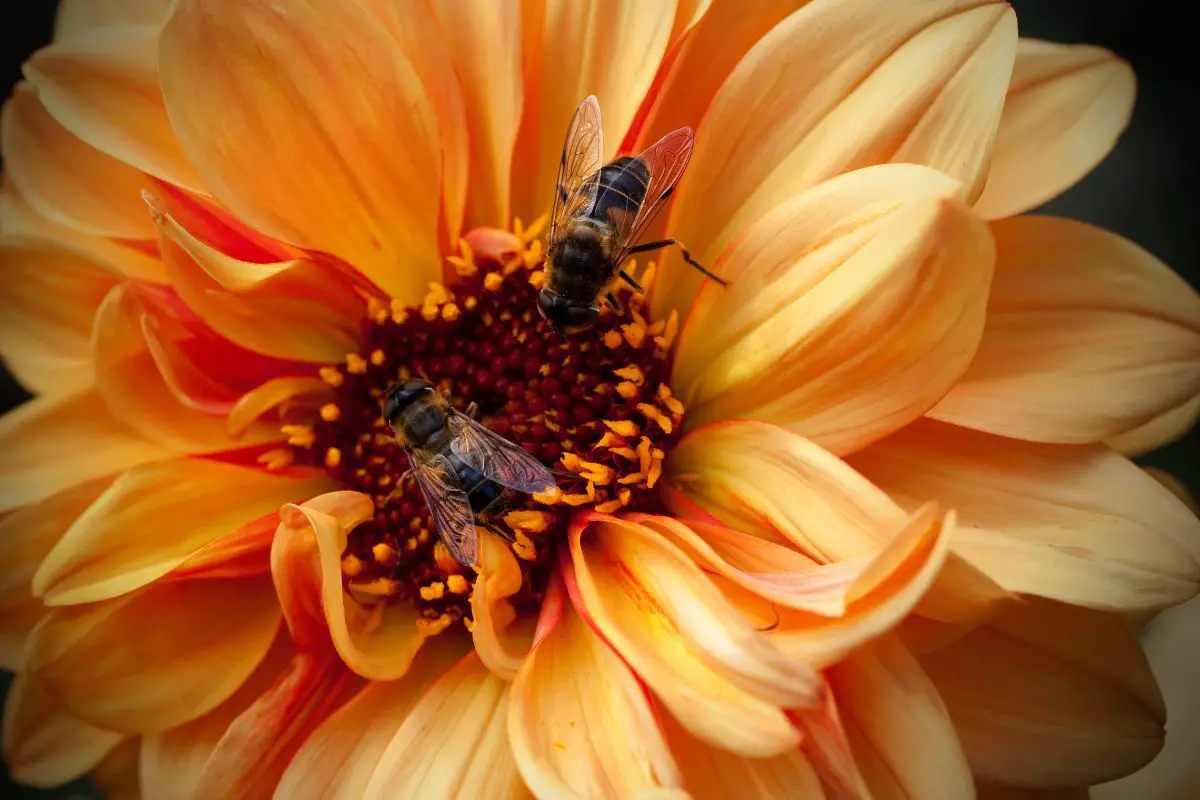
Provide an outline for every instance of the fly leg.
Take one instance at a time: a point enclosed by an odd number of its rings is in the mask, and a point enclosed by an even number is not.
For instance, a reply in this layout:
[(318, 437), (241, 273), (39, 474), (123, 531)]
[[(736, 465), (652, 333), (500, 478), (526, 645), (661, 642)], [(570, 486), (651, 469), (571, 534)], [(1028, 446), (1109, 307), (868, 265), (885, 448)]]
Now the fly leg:
[(673, 245), (679, 247), (684, 260), (690, 265), (705, 275), (723, 286), (727, 286), (728, 282), (712, 273), (698, 262), (693, 259), (687, 249), (677, 239), (672, 238), (640, 244), (630, 249), (627, 254), (633, 254), (650, 251)]
[(643, 294), (646, 292), (641, 285), (627, 272), (623, 268), (619, 272), (620, 277), (636, 291)]

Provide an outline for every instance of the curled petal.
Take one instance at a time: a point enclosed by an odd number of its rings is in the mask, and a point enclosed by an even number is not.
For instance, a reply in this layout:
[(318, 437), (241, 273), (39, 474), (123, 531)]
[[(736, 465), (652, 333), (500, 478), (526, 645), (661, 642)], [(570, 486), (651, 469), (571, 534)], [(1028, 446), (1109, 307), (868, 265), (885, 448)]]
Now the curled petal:
[(1014, 612), (972, 632), (955, 643), (922, 658), (922, 664), (946, 704), (974, 774), (986, 780), (1023, 786), (1053, 788), (1097, 784), (1128, 774), (1150, 761), (1163, 746), (1164, 703), (1134, 631), (1123, 617), (1032, 599)]
[(415, 704), (388, 744), (362, 797), (366, 800), (384, 800), (395, 797), (437, 797), (466, 798), (487, 796), (503, 799), (529, 797), (519, 777), (510, 751), (506, 729), (508, 685), (492, 673), (472, 654), (468, 654), (431, 685)]
[(416, 302), (439, 273), (438, 245), (439, 203), (428, 201), (431, 188), (443, 184), (437, 117), (415, 66), (367, 9), (354, 2), (319, 3), (295, 0), (287, 3), (183, 0), (176, 4), (161, 37), (162, 86), (171, 120), (183, 146), (214, 195), (236, 215), (258, 229), (283, 241), (336, 255), (357, 268), (390, 295)]
[[(147, 585), (182, 565), (187, 559), (231, 532), (290, 501), (313, 494), (329, 486), (329, 481), (320, 475), (301, 479), (204, 459), (178, 459), (137, 467), (121, 475), (70, 527), (43, 562), (33, 580), (32, 590), (50, 606), (75, 605), (115, 597)], [(171, 535), (147, 536), (147, 531), (171, 531)], [(211, 551), (205, 556), (208, 563), (221, 560)], [(267, 550), (259, 546), (265, 567)]]
[(1010, 591), (1041, 596), (1077, 605), (1116, 611), (1146, 610), (1175, 604), (1195, 595), (1200, 587), (1200, 521), (1162, 485), (1126, 459), (1101, 446), (1062, 446), (1027, 443), (926, 421), (910, 427), (854, 456), (853, 465), (902, 504), (913, 507), (927, 497), (936, 497), (957, 510), (960, 525), (954, 541), (955, 552)]
[(1108, 439), (1106, 443), (1114, 449), (1123, 454), (1132, 457), (1145, 454), (1179, 440), (1193, 428), (1200, 417), (1200, 394), (1182, 405), (1155, 418), (1139, 427)]
[(644, 526), (605, 515), (587, 514), (574, 521), (570, 531), (572, 573), (567, 575), (567, 585), (579, 613), (638, 674), (691, 733), (733, 751), (756, 757), (776, 755), (797, 743), (798, 736), (781, 709), (815, 705), (820, 699), (820, 684), (815, 672), (805, 664), (788, 658), (757, 630), (685, 554)]
[(303, 650), (320, 650), (329, 640), (347, 666), (360, 675), (373, 680), (394, 680), (404, 675), (429, 632), (418, 626), (419, 615), (410, 603), (385, 602), (372, 606), (362, 605), (343, 588), (341, 561), (349, 531), (374, 516), (375, 505), (369, 496), (349, 490), (320, 495), (300, 505), (285, 505), (280, 511), (280, 524), (271, 552), (272, 571), (284, 614), (296, 644)]
[(472, 634), (476, 651), (481, 661), (493, 672), (505, 680), (511, 680), (515, 675), (531, 645), (532, 630), (517, 623), (516, 612), (508, 599), (520, 589), (522, 581), (520, 568), (510, 547), (493, 534), (484, 532), (480, 539), (480, 552), (477, 578), (471, 596), (472, 618), (474, 622)]
[(998, 256), (984, 337), (967, 373), (929, 415), (937, 419), (1014, 438), (1045, 442), (1084, 443), (1109, 439), (1143, 425), (1200, 395), (1200, 295), (1158, 259), (1128, 240), (1082, 223), (1047, 217), (1018, 217), (993, 223)]
[(226, 430), (229, 436), (237, 438), (245, 434), (253, 423), (269, 411), (303, 400), (310, 401), (316, 411), (316, 406), (332, 399), (330, 387), (318, 378), (308, 377), (283, 377), (270, 379), (243, 395), (231, 409), (226, 418)]
[[(756, 219), (805, 190), (840, 173), (875, 164), (911, 162), (932, 167), (960, 181), (959, 199), (973, 201), (981, 189), (1016, 47), (1016, 17), (1006, 3), (968, 0), (897, 0), (882, 7), (870, 0), (810, 3), (783, 20), (751, 48), (715, 96), (696, 134), (700, 142), (730, 142), (731, 146), (698, 148), (671, 211), (668, 230), (687, 244), (700, 263), (712, 264), (720, 252)], [(675, 254), (661, 264), (654, 297), (656, 316), (665, 319), (668, 308), (686, 309), (702, 278)]]
[(679, 773), (646, 692), (635, 675), (562, 598), (561, 580), (553, 578), (544, 609), (561, 608), (560, 616), (550, 625), (513, 680), (508, 715), (508, 731), (514, 757), (525, 783), (537, 797), (576, 798), (631, 797), (656, 787), (679, 788)]
[(171, 0), (60, 0), (55, 25), (55, 40), (67, 38), (95, 27), (124, 24), (160, 24), (165, 20)]
[(988, 226), (965, 207), (946, 198), (955, 182), (928, 169), (913, 165), (884, 165), (838, 177), (778, 207), (750, 227), (721, 257), (713, 268), (733, 282), (726, 288), (710, 281), (700, 292), (682, 327), (673, 386), (688, 409), (687, 426), (724, 419), (763, 419), (798, 432), (837, 454), (851, 452), (919, 417), (938, 401), (966, 371), (982, 334), (994, 253)]
[(0, 573), (0, 667), (14, 671), (22, 670), (25, 640), (29, 633), (45, 613), (42, 601), (33, 594), (31, 587), (35, 574), (45, 558), (79, 515), (111, 484), (111, 478), (100, 478), (60, 492), (42, 501), (25, 506), (4, 516), (0, 521), (0, 563), (5, 567)]
[(201, 183), (176, 138), (163, 103), (158, 64), (159, 25), (151, 24), (119, 24), (88, 28), (37, 52), (25, 64), (23, 70), (45, 107), (63, 127), (95, 148), (146, 173), (176, 185), (199, 191)]
[(977, 211), (990, 218), (1010, 216), (1032, 209), (1060, 194), (1097, 166), (1111, 150), (1131, 118), (1136, 91), (1136, 79), (1129, 65), (1105, 49), (1087, 45), (1066, 45), (1021, 38), (999, 126), (985, 189), (976, 204)]
[(140, 437), (113, 416), (101, 397), (91, 391), (33, 399), (0, 419), (0, 512), (47, 498), (60, 491), (100, 477), (113, 475), (136, 465), (169, 457), (171, 452)]
[(5, 762), (13, 778), (24, 784), (41, 788), (58, 787), (80, 777), (92, 769), (123, 740), (122, 734), (97, 728), (72, 716), (38, 685), (37, 681), (27, 674), (18, 674), (9, 688), (4, 704), (3, 725), (3, 750)]

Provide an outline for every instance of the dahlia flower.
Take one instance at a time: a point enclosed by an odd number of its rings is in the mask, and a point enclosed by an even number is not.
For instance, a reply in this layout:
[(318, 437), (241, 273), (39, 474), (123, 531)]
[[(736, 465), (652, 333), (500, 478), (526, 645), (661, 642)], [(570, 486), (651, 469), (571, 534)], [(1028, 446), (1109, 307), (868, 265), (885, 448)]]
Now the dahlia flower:
[[(1163, 746), (1165, 709), (1130, 619), (1191, 598), (1200, 584), (1200, 522), (1169, 490), (1127, 458), (1181, 434), (1200, 408), (1200, 297), (1137, 245), (1080, 222), (1021, 214), (1067, 188), (1106, 155), (1130, 116), (1135, 84), (1129, 67), (1102, 49), (1019, 40), (1013, 10), (997, 0), (655, 0), (412, 0), (64, 0), (54, 42), (31, 57), (4, 111), (0, 353), (35, 398), (0, 420), (0, 658), (17, 675), (4, 714), (4, 752), (17, 780), (50, 787), (91, 772), (111, 796), (162, 798), (971, 797), (1081, 788), (1138, 770)], [(657, 230), (675, 236), (730, 286), (705, 281), (675, 254), (629, 266), (645, 288), (581, 336), (557, 337), (538, 316), (533, 300), (544, 276), (543, 226), (570, 112), (590, 93), (602, 106), (607, 155), (637, 151), (675, 127), (694, 127), (697, 151)], [(513, 499), (494, 531), (481, 529), (476, 570), (448, 556), (380, 416), (379, 396), (393, 380), (424, 375), (460, 408), (477, 402), (486, 425), (559, 470), (557, 490)]]

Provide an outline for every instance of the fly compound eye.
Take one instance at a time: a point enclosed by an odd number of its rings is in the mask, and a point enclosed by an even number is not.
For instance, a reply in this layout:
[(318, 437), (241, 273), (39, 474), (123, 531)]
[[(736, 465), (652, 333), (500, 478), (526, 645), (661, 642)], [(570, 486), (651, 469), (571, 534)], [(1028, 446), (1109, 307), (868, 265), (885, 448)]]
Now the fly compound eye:
[(537, 303), (540, 315), (561, 333), (574, 333), (592, 327), (600, 316), (600, 309), (592, 304), (563, 297), (547, 289), (543, 289), (538, 293)]

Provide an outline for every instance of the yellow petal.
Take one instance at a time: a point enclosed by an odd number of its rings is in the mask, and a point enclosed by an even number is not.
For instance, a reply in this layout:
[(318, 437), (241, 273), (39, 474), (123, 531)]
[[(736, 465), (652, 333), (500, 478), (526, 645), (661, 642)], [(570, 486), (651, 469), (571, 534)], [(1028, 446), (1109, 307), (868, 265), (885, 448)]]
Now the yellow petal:
[(332, 400), (333, 396), (329, 386), (317, 377), (283, 377), (268, 380), (241, 397), (226, 416), (226, 430), (230, 436), (236, 438), (242, 436), (256, 420), (268, 412), (286, 404), (302, 402), (312, 403), (314, 408)]
[(113, 416), (101, 398), (94, 392), (37, 398), (6, 414), (0, 421), (0, 512), (44, 499), (57, 492), (100, 477), (112, 475), (142, 463), (163, 459), (172, 455), (168, 450), (142, 439)]
[(1200, 416), (1200, 394), (1182, 405), (1155, 418), (1137, 428), (1117, 435), (1106, 440), (1107, 444), (1119, 452), (1131, 457), (1142, 455), (1179, 440), (1191, 430)]
[(1034, 787), (1067, 787), (1100, 783), (1132, 772), (1151, 760), (1163, 746), (1163, 701), (1136, 636), (1123, 617), (1032, 599), (1013, 613), (922, 659), (922, 664), (946, 704), (974, 773), (985, 780)]
[(932, 496), (958, 511), (960, 528), (954, 539), (954, 551), (1010, 591), (1041, 596), (1105, 610), (1128, 611), (1159, 608), (1181, 602), (1200, 591), (1200, 521), (1171, 492), (1131, 462), (1101, 446), (1061, 446), (1026, 443), (925, 421), (906, 429), (854, 456), (850, 463), (899, 502), (911, 508)]
[(206, 580), (160, 581), (132, 594), (84, 606), (64, 607), (51, 612), (29, 636), (28, 667), (40, 682), (77, 717), (107, 728), (133, 733), (166, 729), (204, 714), (231, 695), (260, 662), (279, 628), (280, 613), (270, 581), (264, 576)]
[(140, 200), (140, 191), (148, 180), (140, 171), (91, 147), (64, 129), (46, 110), (31, 88), (24, 84), (18, 86), (4, 106), (0, 127), (7, 174), (24, 197), (36, 210), (50, 219), (93, 235), (132, 239), (151, 239), (153, 227)]
[(446, 672), (417, 701), (386, 747), (362, 797), (366, 800), (384, 800), (397, 797), (438, 797), (467, 799), (474, 797), (516, 798), (529, 796), (518, 776), (509, 747), (505, 726), (508, 701), (508, 685), (489, 671), (473, 654), (469, 654)]
[(1200, 294), (1151, 254), (1123, 238), (1082, 223), (1047, 217), (1020, 217), (992, 223), (999, 253), (986, 326), (978, 354), (960, 383), (930, 413), (933, 418), (1010, 437), (1049, 442), (1078, 443), (1099, 441), (1130, 431), (1200, 395)]
[(360, 800), (384, 751), (412, 709), (433, 684), (463, 655), (464, 643), (441, 637), (419, 653), (408, 673), (400, 680), (371, 682), (312, 732), (293, 758), (275, 790), (276, 797), (298, 800)]
[(91, 384), (93, 379), (93, 361), (90, 347), (92, 321), (105, 296), (122, 278), (110, 265), (89, 254), (41, 239), (17, 235), (5, 235), (0, 240), (0, 269), (6, 277), (0, 287), (0, 354), (27, 368), (22, 370), (30, 387), (52, 386), (60, 393), (81, 389)]
[(1087, 45), (1066, 45), (1021, 38), (996, 140), (986, 186), (975, 207), (989, 219), (1014, 215), (1043, 204), (1076, 183), (1106, 157), (1129, 122), (1136, 93), (1136, 79), (1129, 65), (1105, 49)]
[[(115, 597), (145, 586), (170, 572), (207, 545), (284, 504), (312, 496), (332, 487), (332, 482), (321, 474), (297, 478), (205, 459), (181, 459), (140, 466), (123, 474), (73, 523), (41, 565), (33, 581), (32, 590), (50, 606), (83, 604)], [(167, 535), (147, 535), (147, 531), (171, 532)]]
[(93, 28), (107, 25), (144, 23), (148, 24), (164, 22), (171, 0), (60, 0), (55, 25), (55, 40), (66, 38)]
[(474, 623), (472, 633), (475, 649), (481, 661), (494, 673), (505, 680), (512, 680), (530, 648), (533, 630), (519, 621), (509, 598), (521, 588), (522, 581), (520, 567), (510, 547), (495, 535), (484, 531), (480, 539), (478, 573), (470, 601)]
[(25, 64), (23, 70), (47, 110), (70, 132), (97, 149), (144, 172), (174, 184), (198, 191), (203, 187), (176, 138), (165, 109), (159, 83), (158, 53), (159, 25), (149, 24), (121, 24), (93, 27), (36, 52)]
[(172, 123), (185, 149), (214, 195), (237, 216), (263, 232), (290, 243), (331, 253), (349, 262), (389, 294), (416, 303), (440, 273), (438, 253), (439, 187), (442, 181), (437, 119), (414, 65), (366, 9), (348, 0), (319, 4), (295, 0), (285, 3), (184, 0), (176, 5), (161, 39), (162, 85)]
[(24, 784), (42, 788), (57, 787), (80, 777), (92, 769), (122, 741), (122, 734), (102, 730), (73, 717), (27, 674), (18, 674), (9, 688), (4, 704), (3, 725), (3, 751), (6, 764), (13, 778)]
[(361, 676), (375, 680), (394, 680), (404, 675), (425, 639), (416, 626), (418, 615), (412, 604), (393, 602), (367, 606), (358, 602), (343, 588), (341, 558), (346, 546), (347, 534), (356, 526), (374, 516), (374, 503), (368, 495), (342, 490), (321, 495), (300, 505), (285, 505), (280, 511), (280, 523), (271, 554), (272, 571), (292, 636), (303, 649), (328, 641), (329, 637), (345, 664)]
[(839, 709), (854, 755), (866, 785), (873, 797), (911, 798), (915, 800), (972, 797), (973, 777), (950, 719), (936, 689), (915, 658), (893, 637), (884, 637), (858, 651), (830, 671), (830, 683), (838, 699)]
[(850, 452), (912, 421), (934, 405), (966, 370), (982, 332), (994, 251), (987, 225), (966, 208), (944, 196), (955, 184), (929, 169), (911, 165), (885, 165), (838, 177), (779, 207), (753, 225), (721, 258), (714, 268), (733, 282), (729, 288), (710, 283), (701, 291), (682, 328), (673, 385), (688, 410), (687, 426), (723, 419), (764, 419), (804, 435), (836, 453)]
[(798, 743), (798, 735), (781, 710), (814, 705), (820, 700), (820, 684), (815, 672), (805, 664), (788, 659), (760, 633), (683, 552), (645, 527), (605, 515), (587, 514), (573, 522), (570, 535), (573, 570), (567, 582), (577, 609), (591, 625), (638, 674), (689, 731), (708, 742), (751, 757), (775, 756)]
[[(860, 167), (891, 162), (913, 162), (933, 167), (961, 181), (960, 199), (974, 200), (982, 186), (1016, 46), (1016, 19), (1007, 3), (964, 0), (897, 0), (881, 6), (872, 0), (851, 0), (835, 3), (811, 3), (791, 15), (753, 46), (719, 90), (696, 134), (699, 145), (671, 210), (668, 232), (686, 243), (694, 257), (707, 266), (744, 229), (778, 205), (826, 179)], [(655, 298), (656, 315), (664, 319), (668, 307), (684, 309), (701, 281), (699, 275), (674, 254), (661, 263), (655, 285), (672, 296)]]
[(614, 156), (641, 103), (668, 48), (676, 12), (676, 1), (647, 4), (632, 0), (539, 0), (523, 5), (525, 60), (524, 114), (516, 146), (514, 173), (521, 177), (513, 187), (513, 212), (524, 220), (533, 220), (550, 208), (564, 140), (573, 112), (585, 97), (595, 94), (601, 107), (606, 160)]
[(656, 787), (679, 788), (680, 773), (657, 721), (657, 715), (636, 676), (625, 663), (591, 630), (565, 600), (556, 578), (546, 596), (543, 618), (550, 606), (558, 605), (558, 619), (537, 644), (513, 680), (509, 704), (508, 729), (514, 757), (525, 783), (537, 797), (588, 798), (632, 797)]
[(0, 667), (14, 671), (22, 669), (25, 638), (45, 613), (42, 601), (33, 594), (31, 585), (40, 564), (75, 520), (111, 483), (110, 478), (101, 478), (63, 491), (41, 501), (16, 510), (0, 519), (0, 563), (5, 567), (0, 573)]

